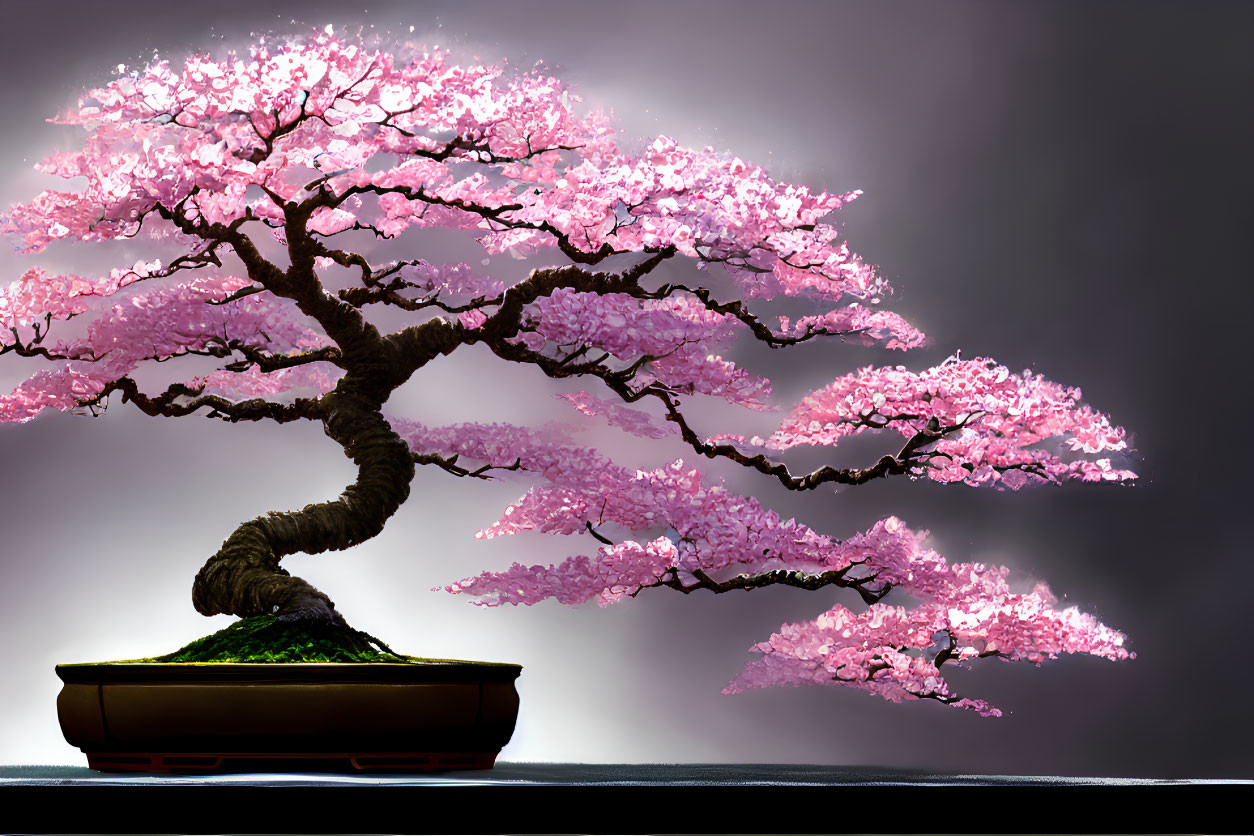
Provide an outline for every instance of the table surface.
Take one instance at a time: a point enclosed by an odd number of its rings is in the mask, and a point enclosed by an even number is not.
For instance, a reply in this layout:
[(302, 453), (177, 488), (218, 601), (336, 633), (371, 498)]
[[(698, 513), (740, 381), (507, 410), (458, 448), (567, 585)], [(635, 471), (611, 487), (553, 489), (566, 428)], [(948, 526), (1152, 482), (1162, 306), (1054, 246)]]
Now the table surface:
[(1242, 823), (1254, 801), (1254, 780), (964, 775), (945, 775), (884, 768), (785, 764), (605, 764), (500, 762), (494, 769), (367, 775), (308, 772), (183, 775), (105, 773), (78, 766), (0, 766), (0, 833), (351, 833), (467, 833), (850, 833), (1018, 833), (1251, 833)]
[(571, 786), (796, 786), (862, 787), (883, 786), (911, 787), (946, 786), (1067, 787), (1100, 786), (1114, 787), (1233, 784), (1254, 786), (1254, 779), (1135, 778), (978, 775), (949, 775), (887, 768), (784, 764), (612, 764), (499, 762), (492, 770), (448, 770), (440, 772), (366, 775), (319, 772), (266, 773), (246, 772), (214, 775), (105, 773), (84, 767), (56, 765), (0, 766), (0, 786), (209, 785), (294, 786), (471, 786), (494, 785)]

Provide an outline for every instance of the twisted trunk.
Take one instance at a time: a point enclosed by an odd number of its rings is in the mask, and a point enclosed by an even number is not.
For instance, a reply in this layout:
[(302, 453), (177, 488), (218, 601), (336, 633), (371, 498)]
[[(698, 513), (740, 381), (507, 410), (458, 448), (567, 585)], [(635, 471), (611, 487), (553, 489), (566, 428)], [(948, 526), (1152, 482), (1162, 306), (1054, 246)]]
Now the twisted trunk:
[(381, 401), (345, 378), (335, 392), (324, 398), (324, 431), (341, 446), (358, 467), (358, 478), (334, 501), (312, 505), (295, 512), (274, 512), (242, 524), (200, 570), (193, 586), (193, 604), (204, 615), (227, 613), (243, 616), (273, 613), (285, 620), (325, 620), (347, 626), (327, 595), (278, 566), (284, 555), (346, 549), (375, 536), (408, 496), (415, 469), (409, 448), (381, 415)]

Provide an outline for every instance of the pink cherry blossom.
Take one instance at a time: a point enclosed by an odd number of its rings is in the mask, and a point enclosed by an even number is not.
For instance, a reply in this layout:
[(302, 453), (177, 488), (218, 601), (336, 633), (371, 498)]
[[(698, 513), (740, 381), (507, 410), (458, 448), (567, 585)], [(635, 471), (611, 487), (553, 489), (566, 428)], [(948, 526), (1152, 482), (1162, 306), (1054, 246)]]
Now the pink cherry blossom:
[(635, 435), (647, 438), (662, 438), (673, 437), (677, 431), (672, 425), (658, 425), (648, 413), (627, 407), (609, 400), (595, 397), (586, 392), (557, 394), (553, 397), (567, 401), (578, 411), (589, 416), (603, 416), (608, 423)]
[(956, 354), (940, 365), (917, 374), (902, 367), (865, 368), (841, 378), (803, 399), (767, 442), (772, 449), (785, 450), (798, 445), (835, 445), (842, 437), (879, 429), (891, 429), (908, 438), (927, 430), (929, 422), (958, 429), (930, 445), (928, 460), (915, 463), (912, 474), (943, 482), (965, 482), (972, 485), (999, 483), (1014, 490), (1026, 483), (1078, 478), (1088, 481), (1121, 481), (1136, 478), (1133, 472), (1112, 468), (1110, 459), (1065, 461), (1059, 454), (1030, 446), (1059, 436), (1074, 451), (1091, 453), (1126, 449), (1125, 431), (1081, 401), (1078, 388), (1067, 388), (1027, 371), (1017, 376), (987, 357), (965, 360)]

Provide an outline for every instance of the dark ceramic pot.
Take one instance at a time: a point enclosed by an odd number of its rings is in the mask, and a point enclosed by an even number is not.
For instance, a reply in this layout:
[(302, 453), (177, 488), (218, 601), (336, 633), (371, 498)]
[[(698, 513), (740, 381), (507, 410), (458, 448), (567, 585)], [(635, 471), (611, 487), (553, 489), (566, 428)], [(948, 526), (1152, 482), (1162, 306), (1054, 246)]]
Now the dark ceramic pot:
[(169, 772), (240, 771), (400, 771), (489, 768), (514, 731), (519, 701), (514, 685), (522, 666), (511, 664), (437, 660), (406, 663), (305, 663), (245, 664), (223, 663), (116, 663), (57, 665), (56, 672), (65, 684), (57, 700), (60, 724), (66, 740), (86, 753), (90, 768), (108, 771)]

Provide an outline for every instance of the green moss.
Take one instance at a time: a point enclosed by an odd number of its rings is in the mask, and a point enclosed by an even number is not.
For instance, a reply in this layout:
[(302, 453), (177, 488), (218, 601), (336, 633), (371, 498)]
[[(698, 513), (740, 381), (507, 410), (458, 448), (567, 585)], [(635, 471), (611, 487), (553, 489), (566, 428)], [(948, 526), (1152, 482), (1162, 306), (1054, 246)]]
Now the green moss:
[(274, 615), (260, 615), (243, 619), (218, 632), (197, 640), (170, 654), (133, 661), (169, 663), (209, 662), (262, 663), (335, 662), (409, 662), (415, 659), (380, 649), (378, 640), (351, 628), (327, 624), (278, 621)]

